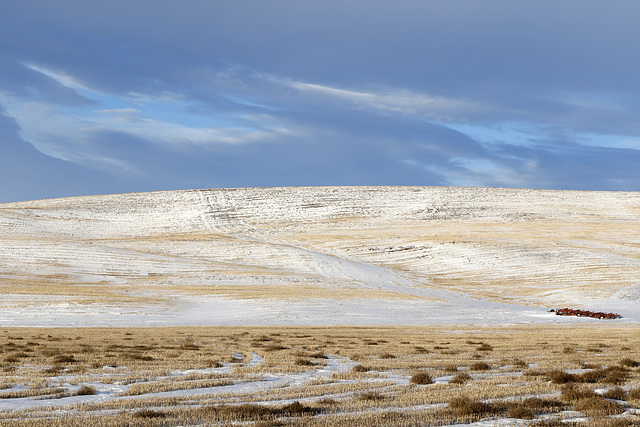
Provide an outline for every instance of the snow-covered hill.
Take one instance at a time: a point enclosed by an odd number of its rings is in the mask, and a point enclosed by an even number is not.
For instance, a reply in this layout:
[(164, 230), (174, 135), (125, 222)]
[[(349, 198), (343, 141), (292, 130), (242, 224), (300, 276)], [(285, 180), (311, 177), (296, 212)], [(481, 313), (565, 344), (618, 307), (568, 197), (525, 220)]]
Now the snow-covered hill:
[(379, 324), (585, 322), (603, 321), (557, 317), (545, 312), (548, 307), (565, 306), (618, 312), (625, 317), (619, 323), (640, 322), (640, 193), (432, 187), (315, 187), (196, 190), (97, 196), (0, 204), (0, 325), (341, 324)]

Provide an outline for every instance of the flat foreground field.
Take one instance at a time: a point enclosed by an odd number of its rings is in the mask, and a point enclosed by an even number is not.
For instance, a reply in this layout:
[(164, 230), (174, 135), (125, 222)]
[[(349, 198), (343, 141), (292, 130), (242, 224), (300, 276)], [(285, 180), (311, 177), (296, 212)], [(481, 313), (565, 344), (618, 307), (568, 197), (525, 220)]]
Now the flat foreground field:
[[(469, 422), (478, 425), (572, 425), (582, 421), (591, 426), (623, 426), (640, 424), (640, 328), (531, 326), (505, 328), (435, 327), (298, 327), (82, 328), (8, 328), (0, 331), (0, 424), (4, 426), (66, 426), (227, 425), (234, 423), (257, 425), (351, 426), (356, 425), (446, 425)], [(557, 424), (560, 419), (571, 424)]]

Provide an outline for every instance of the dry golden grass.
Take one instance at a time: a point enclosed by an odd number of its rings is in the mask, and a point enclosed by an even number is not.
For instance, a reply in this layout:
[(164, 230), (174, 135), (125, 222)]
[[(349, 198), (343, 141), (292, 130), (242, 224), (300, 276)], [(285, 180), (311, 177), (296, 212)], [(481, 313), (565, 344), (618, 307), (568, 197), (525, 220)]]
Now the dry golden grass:
[[(9, 404), (15, 398), (43, 399), (52, 407), (0, 412), (0, 424), (10, 426), (54, 425), (185, 425), (259, 421), (284, 425), (357, 425), (388, 423), (398, 425), (464, 423), (488, 417), (510, 417), (538, 420), (543, 413), (561, 417), (568, 408), (581, 411), (594, 420), (610, 417), (630, 407), (640, 408), (640, 369), (631, 363), (640, 359), (640, 331), (637, 327), (619, 328), (561, 328), (536, 326), (515, 328), (415, 327), (238, 327), (144, 328), (8, 328), (0, 331), (0, 403)], [(69, 406), (59, 398), (78, 395), (84, 399)], [(108, 399), (99, 399), (102, 387), (113, 387)], [(606, 390), (604, 398), (593, 391), (598, 388)]]
[[(156, 304), (167, 301), (161, 298), (149, 296), (144, 297), (127, 295), (126, 291), (130, 291), (131, 287), (114, 288), (112, 284), (102, 283), (89, 283), (83, 284), (64, 275), (40, 275), (27, 278), (21, 277), (0, 277), (0, 295), (34, 295), (39, 296), (44, 295), (64, 297), (66, 302), (81, 304), (95, 304), (99, 303), (122, 304)], [(17, 306), (26, 305), (23, 303), (13, 303)], [(46, 302), (40, 303), (46, 305)]]
[[(375, 299), (413, 299), (421, 297), (397, 292), (356, 288), (339, 288), (302, 283), (286, 283), (286, 277), (280, 283), (269, 285), (244, 285), (232, 286), (226, 285), (204, 286), (181, 286), (179, 291), (188, 295), (209, 295), (227, 297), (237, 299), (254, 299), (258, 300), (271, 299), (286, 300), (306, 298), (313, 299), (331, 299), (335, 300), (365, 297)], [(176, 289), (172, 286), (168, 287), (153, 285), (154, 289), (170, 292)]]

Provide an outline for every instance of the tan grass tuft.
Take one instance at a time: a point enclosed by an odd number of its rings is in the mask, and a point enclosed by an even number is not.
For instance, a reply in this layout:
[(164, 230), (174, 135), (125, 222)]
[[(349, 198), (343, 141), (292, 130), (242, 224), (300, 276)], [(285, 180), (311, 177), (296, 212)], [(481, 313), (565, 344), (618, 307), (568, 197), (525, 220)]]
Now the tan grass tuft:
[(464, 373), (460, 373), (454, 377), (449, 381), (449, 383), (454, 384), (464, 384), (468, 381), (472, 379), (471, 378), (468, 374)]
[(492, 368), (491, 367), (488, 363), (484, 362), (476, 362), (470, 365), (470, 369), (476, 371), (482, 371), (489, 370)]
[(614, 387), (609, 389), (601, 396), (608, 399), (625, 400), (627, 396), (627, 391), (619, 387)]
[(592, 398), (581, 399), (574, 404), (574, 409), (577, 411), (583, 412), (591, 416), (602, 416), (617, 415), (623, 413), (625, 410), (624, 406), (614, 401), (605, 399), (601, 397), (590, 397)]
[(427, 373), (425, 372), (421, 372), (414, 374), (411, 378), (410, 383), (415, 384), (422, 385), (433, 384), (433, 380), (431, 376)]
[(567, 401), (573, 402), (586, 399), (590, 399), (596, 397), (596, 394), (590, 389), (582, 387), (575, 386), (574, 384), (568, 384), (563, 387), (562, 392), (562, 398)]
[(555, 384), (564, 384), (578, 382), (581, 380), (575, 374), (571, 374), (564, 371), (557, 370), (553, 370), (546, 373), (550, 381)]
[(449, 402), (449, 408), (458, 415), (474, 415), (485, 416), (496, 415), (500, 412), (490, 404), (472, 399), (467, 396), (461, 396), (451, 399)]
[(630, 358), (623, 358), (618, 362), (619, 364), (620, 365), (624, 367), (629, 367), (631, 368), (640, 366), (640, 362)]

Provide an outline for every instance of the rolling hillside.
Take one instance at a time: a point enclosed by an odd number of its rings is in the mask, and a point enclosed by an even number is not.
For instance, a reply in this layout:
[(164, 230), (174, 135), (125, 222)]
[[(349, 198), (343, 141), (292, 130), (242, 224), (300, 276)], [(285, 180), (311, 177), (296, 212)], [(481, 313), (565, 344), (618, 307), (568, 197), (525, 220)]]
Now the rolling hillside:
[(598, 320), (559, 318), (546, 312), (547, 308), (563, 306), (621, 312), (623, 324), (640, 320), (640, 193), (432, 187), (314, 187), (196, 190), (95, 196), (0, 204), (0, 325), (116, 325), (397, 324), (579, 322)]

